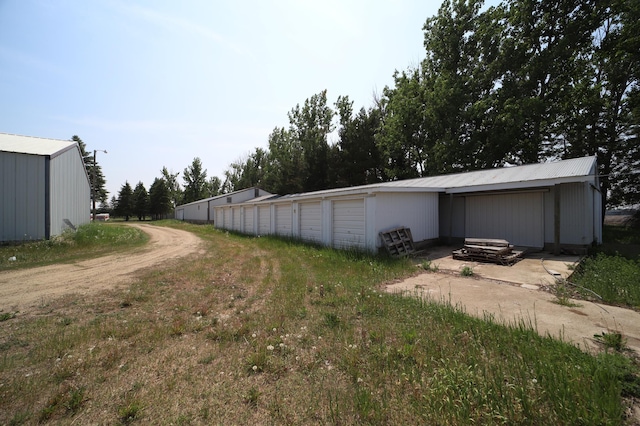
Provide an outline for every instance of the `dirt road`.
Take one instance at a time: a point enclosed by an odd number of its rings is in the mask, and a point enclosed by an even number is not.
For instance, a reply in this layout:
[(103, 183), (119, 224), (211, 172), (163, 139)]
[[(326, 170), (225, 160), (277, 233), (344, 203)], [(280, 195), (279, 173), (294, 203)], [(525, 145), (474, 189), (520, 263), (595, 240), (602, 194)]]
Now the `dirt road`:
[(140, 229), (150, 236), (150, 242), (142, 248), (120, 254), (116, 254), (82, 261), (13, 271), (0, 272), (0, 312), (28, 312), (32, 307), (44, 304), (48, 301), (68, 293), (87, 293), (115, 287), (132, 281), (134, 272), (196, 252), (201, 247), (201, 240), (192, 233), (175, 229), (144, 224), (129, 224)]

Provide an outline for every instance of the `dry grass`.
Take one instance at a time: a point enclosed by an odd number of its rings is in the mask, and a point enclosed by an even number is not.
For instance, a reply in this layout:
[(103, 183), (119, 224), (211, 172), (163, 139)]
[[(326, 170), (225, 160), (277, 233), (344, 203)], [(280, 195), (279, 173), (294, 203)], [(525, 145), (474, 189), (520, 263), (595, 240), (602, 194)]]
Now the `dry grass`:
[(0, 424), (128, 424), (133, 423), (156, 424), (456, 424), (474, 422), (485, 424), (535, 424), (545, 420), (555, 424), (618, 422), (623, 417), (619, 386), (604, 364), (570, 346), (539, 336), (528, 327), (509, 329), (468, 317), (453, 308), (377, 292), (377, 284), (411, 273), (409, 264), (297, 245), (289, 242), (224, 235), (207, 227), (190, 228), (209, 241), (207, 254), (171, 264), (162, 270), (148, 271), (129, 289), (86, 296), (70, 296), (54, 301), (29, 317), (21, 316), (0, 322)]

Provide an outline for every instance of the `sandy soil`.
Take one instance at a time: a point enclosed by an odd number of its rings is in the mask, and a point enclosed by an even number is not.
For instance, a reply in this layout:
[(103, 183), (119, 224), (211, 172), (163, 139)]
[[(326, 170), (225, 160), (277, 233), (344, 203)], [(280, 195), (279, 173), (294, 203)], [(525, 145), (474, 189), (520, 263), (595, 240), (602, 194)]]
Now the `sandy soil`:
[(140, 229), (151, 237), (147, 245), (134, 251), (75, 262), (21, 270), (0, 272), (0, 312), (14, 312), (19, 311), (24, 314), (34, 307), (41, 306), (53, 299), (69, 293), (78, 293), (83, 294), (112, 288), (132, 281), (136, 271), (166, 263), (173, 259), (179, 258), (198, 251), (201, 246), (201, 240), (190, 232), (144, 224), (129, 224)]

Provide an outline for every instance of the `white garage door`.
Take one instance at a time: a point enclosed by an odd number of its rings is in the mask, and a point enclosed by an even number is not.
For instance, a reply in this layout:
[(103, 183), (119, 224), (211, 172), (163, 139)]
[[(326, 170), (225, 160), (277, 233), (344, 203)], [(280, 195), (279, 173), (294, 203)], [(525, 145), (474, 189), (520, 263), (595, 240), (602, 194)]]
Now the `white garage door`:
[(260, 206), (258, 209), (258, 235), (266, 235), (270, 234), (271, 219), (270, 216), (270, 206)]
[(333, 201), (333, 229), (332, 233), (333, 241), (333, 247), (338, 248), (345, 248), (352, 247), (361, 249), (365, 249), (366, 242), (365, 235), (365, 218), (364, 199), (357, 199), (353, 200)]
[(276, 205), (276, 234), (283, 236), (291, 236), (292, 232), (291, 204), (285, 204), (281, 205)]
[(241, 211), (240, 207), (234, 207), (233, 209), (232, 207), (233, 213), (232, 212), (233, 221), (233, 230), (238, 231), (242, 230), (241, 229)]
[(540, 248), (544, 247), (544, 219), (543, 192), (532, 192), (528, 193), (475, 196), (467, 197), (465, 213), (465, 237), (505, 239), (514, 245)]
[(252, 207), (245, 207), (244, 210), (244, 232), (248, 234), (255, 234), (254, 229), (254, 208)]
[(301, 239), (314, 242), (322, 242), (321, 211), (321, 202), (315, 202), (313, 203), (303, 203), (299, 204), (300, 234)]
[(232, 229), (232, 218), (233, 212), (231, 208), (224, 208), (224, 222), (223, 227), (228, 230)]
[(219, 209), (215, 209), (216, 214), (215, 219), (215, 224), (216, 228), (223, 229), (224, 227), (224, 209), (220, 208)]

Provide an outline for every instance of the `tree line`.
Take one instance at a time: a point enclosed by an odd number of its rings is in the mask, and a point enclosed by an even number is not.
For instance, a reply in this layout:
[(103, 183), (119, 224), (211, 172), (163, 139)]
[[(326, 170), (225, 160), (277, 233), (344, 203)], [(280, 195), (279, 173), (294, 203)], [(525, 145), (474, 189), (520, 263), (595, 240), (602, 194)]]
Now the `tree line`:
[(593, 155), (597, 157), (604, 206), (640, 204), (640, 143), (640, 2), (624, 0), (510, 0), (483, 10), (483, 0), (444, 0), (436, 16), (426, 19), (424, 30), (425, 58), (419, 65), (394, 73), (394, 84), (373, 97), (372, 105), (356, 110), (348, 96), (339, 96), (335, 102), (329, 103), (326, 90), (315, 94), (288, 112), (288, 126), (275, 127), (268, 138), (268, 148), (258, 148), (230, 164), (222, 178), (208, 177), (199, 157), (183, 172), (184, 189), (177, 183), (177, 176), (163, 168), (162, 177), (173, 205), (256, 186), (280, 195), (387, 181)]

